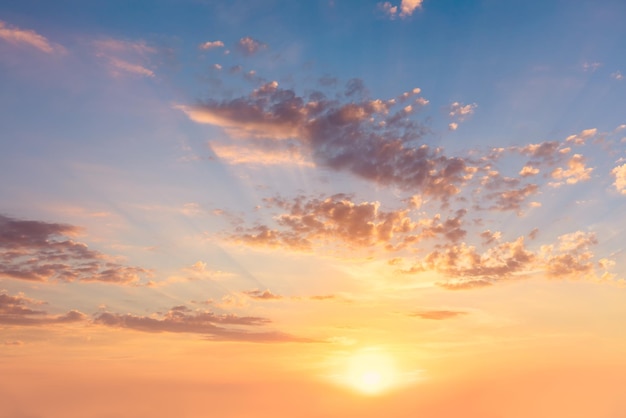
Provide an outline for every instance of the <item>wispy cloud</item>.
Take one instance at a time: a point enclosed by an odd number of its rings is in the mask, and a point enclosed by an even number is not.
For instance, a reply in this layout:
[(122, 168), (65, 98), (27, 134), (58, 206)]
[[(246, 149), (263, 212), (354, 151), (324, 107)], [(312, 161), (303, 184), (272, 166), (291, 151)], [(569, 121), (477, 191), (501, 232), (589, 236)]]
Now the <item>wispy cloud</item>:
[(96, 55), (104, 60), (111, 75), (115, 77), (129, 76), (148, 77), (155, 77), (154, 71), (149, 68), (150, 56), (157, 52), (156, 48), (149, 45), (144, 40), (132, 41), (128, 41), (116, 39), (101, 39), (93, 42), (94, 51)]
[(409, 316), (418, 317), (422, 319), (437, 320), (443, 320), (450, 319), (465, 315), (468, 313), (464, 311), (442, 310), (426, 310), (424, 311), (419, 311), (409, 314)]
[(48, 54), (58, 54), (65, 53), (65, 49), (60, 45), (51, 42), (44, 36), (32, 30), (22, 29), (8, 24), (0, 20), (0, 39), (11, 44), (21, 47), (31, 47)]
[(263, 342), (274, 342), (307, 341), (284, 333), (273, 331), (261, 331), (251, 330), (247, 327), (258, 328), (271, 323), (269, 319), (260, 317), (240, 316), (231, 314), (219, 315), (209, 311), (199, 310), (194, 311), (184, 306), (174, 306), (163, 315), (147, 316), (140, 316), (129, 314), (120, 314), (105, 312), (97, 314), (94, 319), (94, 323), (111, 327), (132, 329), (138, 331), (156, 333), (160, 332), (181, 333), (189, 333), (205, 335), (214, 340)]

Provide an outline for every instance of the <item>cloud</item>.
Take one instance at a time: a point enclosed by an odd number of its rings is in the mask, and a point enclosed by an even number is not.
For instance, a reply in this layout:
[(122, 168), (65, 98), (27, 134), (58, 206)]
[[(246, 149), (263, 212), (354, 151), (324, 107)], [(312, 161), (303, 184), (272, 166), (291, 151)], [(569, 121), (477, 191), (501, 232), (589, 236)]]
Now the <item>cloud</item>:
[(448, 127), (450, 131), (455, 131), (457, 130), (459, 125), (455, 122), (450, 122), (452, 123), (449, 123)]
[(314, 167), (315, 165), (312, 161), (308, 160), (308, 157), (303, 154), (301, 149), (296, 145), (289, 147), (274, 149), (270, 149), (250, 147), (244, 147), (233, 145), (226, 145), (213, 142), (209, 146), (216, 155), (222, 161), (232, 165), (243, 164), (263, 166), (278, 165), (293, 165), (305, 167)]
[(450, 109), (449, 116), (452, 118), (456, 118), (462, 121), (467, 117), (474, 114), (476, 108), (478, 107), (476, 103), (464, 105), (459, 102), (454, 102), (450, 105)]
[[(366, 202), (354, 203), (349, 195), (337, 194), (329, 197), (313, 198), (308, 199), (301, 195), (290, 201), (279, 197), (265, 200), (270, 205), (287, 210), (276, 217), (276, 228), (261, 224), (251, 228), (240, 228), (230, 237), (237, 242), (257, 246), (281, 246), (299, 250), (310, 250), (315, 243), (321, 245), (340, 241), (352, 247), (369, 247), (380, 244), (387, 244), (388, 248), (402, 244), (405, 238), (419, 226), (408, 217), (408, 210), (380, 211), (380, 202)], [(428, 225), (431, 234), (440, 233), (454, 234), (457, 225)]]
[(208, 41), (203, 43), (199, 45), (199, 48), (205, 50), (209, 50), (224, 47), (224, 43), (219, 40), (215, 40), (217, 41)]
[(73, 310), (69, 311), (65, 314), (56, 316), (48, 315), (46, 311), (31, 308), (30, 305), (41, 305), (42, 303), (28, 298), (21, 294), (13, 296), (6, 293), (0, 293), (0, 324), (7, 325), (30, 326), (34, 326), (52, 324), (61, 324), (79, 322), (86, 320), (87, 316), (79, 311)]
[(86, 244), (66, 238), (78, 234), (80, 228), (71, 225), (36, 221), (24, 221), (0, 215), (0, 277), (40, 282), (53, 280), (66, 281), (96, 281), (120, 284), (136, 283), (141, 277), (150, 275), (149, 271), (139, 267), (125, 266), (114, 261), (112, 257), (88, 248)]
[(378, 8), (384, 12), (387, 16), (393, 19), (397, 16), (404, 18), (412, 15), (416, 9), (421, 8), (423, 0), (402, 0), (399, 7), (393, 5), (389, 2), (382, 2), (378, 3)]
[(115, 77), (131, 76), (148, 77), (155, 77), (155, 72), (148, 67), (151, 56), (157, 53), (156, 48), (149, 46), (144, 40), (133, 41), (129, 41), (114, 39), (103, 39), (97, 40), (92, 43), (95, 55), (105, 60), (107, 66), (110, 74)]
[(584, 62), (582, 65), (582, 67), (583, 71), (588, 72), (594, 72), (603, 65), (599, 62)]
[(0, 39), (17, 46), (26, 46), (31, 47), (48, 54), (63, 53), (66, 51), (62, 46), (52, 43), (45, 37), (32, 30), (21, 29), (10, 25), (0, 20)]
[(273, 331), (249, 331), (249, 327), (257, 328), (270, 324), (270, 320), (261, 317), (239, 316), (231, 314), (219, 315), (209, 311), (198, 310), (194, 311), (184, 306), (177, 306), (172, 308), (163, 315), (143, 316), (105, 312), (96, 315), (93, 322), (97, 324), (111, 327), (131, 329), (137, 331), (157, 333), (163, 332), (178, 333), (191, 333), (209, 336), (213, 340), (261, 342), (271, 342), (308, 341), (286, 334)]
[(588, 139), (593, 138), (597, 133), (597, 129), (595, 128), (591, 128), (593, 129), (587, 129), (580, 132), (579, 134), (571, 135), (566, 138), (566, 142), (571, 143), (578, 145), (583, 145)]
[(455, 318), (467, 314), (467, 312), (462, 311), (440, 310), (430, 310), (428, 311), (420, 311), (409, 314), (409, 316), (418, 317), (422, 319), (437, 320), (442, 320)]
[(619, 71), (614, 71), (616, 72), (611, 73), (611, 77), (616, 80), (620, 81), (624, 79), (624, 75)]
[[(565, 169), (558, 167), (551, 172), (552, 179), (561, 180), (568, 184), (575, 184), (579, 182), (589, 180), (593, 168), (589, 168), (585, 166), (585, 160), (583, 156), (579, 154), (575, 154), (567, 163), (567, 169)], [(559, 182), (551, 184), (554, 186), (558, 186), (564, 183), (562, 182)]]
[(611, 172), (612, 176), (615, 177), (615, 181), (613, 184), (618, 192), (622, 194), (622, 195), (626, 195), (626, 164), (615, 167)]
[(540, 251), (543, 261), (543, 266), (547, 274), (551, 277), (565, 277), (575, 275), (579, 276), (582, 274), (592, 275), (594, 269), (593, 254), (590, 250), (590, 247), (598, 243), (594, 233), (587, 233), (582, 231), (578, 231), (573, 233), (563, 235), (559, 237), (556, 245), (546, 245), (542, 246)]
[(487, 195), (487, 198), (496, 202), (489, 208), (491, 209), (501, 211), (506, 211), (510, 210), (519, 211), (524, 201), (530, 196), (538, 192), (539, 187), (535, 184), (529, 184), (516, 189), (512, 189), (500, 192), (491, 193)]
[(261, 42), (250, 37), (245, 37), (240, 39), (237, 45), (238, 50), (245, 55), (252, 55), (263, 49), (267, 48), (267, 45)]
[(256, 289), (255, 290), (247, 291), (242, 292), (253, 299), (262, 300), (278, 300), (283, 298), (283, 296), (274, 294), (268, 289), (267, 289), (263, 291)]
[[(554, 278), (565, 278), (596, 277), (594, 258), (591, 247), (598, 243), (595, 233), (577, 231), (559, 236), (553, 244), (542, 246), (534, 251), (526, 247), (524, 237), (519, 237), (513, 241), (499, 243), (495, 240), (487, 240), (497, 244), (480, 253), (476, 247), (465, 243), (445, 245), (427, 254), (408, 270), (403, 273), (419, 273), (434, 270), (447, 278), (435, 284), (447, 289), (454, 290), (469, 289), (491, 285), (501, 281), (541, 274)], [(485, 239), (495, 236), (489, 230), (481, 234)], [(603, 263), (602, 259), (596, 264), (602, 269), (611, 263)], [(538, 231), (534, 230), (530, 234), (532, 239)]]
[[(293, 142), (283, 141), (289, 139), (298, 143), (303, 154), (308, 153), (315, 165), (339, 171), (348, 171), (359, 177), (383, 185), (393, 185), (429, 196), (435, 196), (444, 200), (458, 193), (473, 171), (463, 158), (445, 156), (442, 149), (417, 143), (425, 134), (426, 128), (411, 119), (412, 107), (408, 112), (406, 106), (396, 110), (400, 100), (365, 99), (343, 103), (337, 100), (329, 100), (321, 93), (316, 94), (314, 99), (299, 97), (292, 90), (280, 89), (275, 81), (266, 84), (246, 96), (223, 101), (210, 100), (196, 105), (182, 105), (176, 106), (195, 121), (222, 127), (235, 139), (248, 138), (246, 146), (268, 149), (268, 142), (258, 141), (263, 138), (274, 140), (271, 150), (294, 147)], [(417, 94), (412, 91), (409, 96)]]

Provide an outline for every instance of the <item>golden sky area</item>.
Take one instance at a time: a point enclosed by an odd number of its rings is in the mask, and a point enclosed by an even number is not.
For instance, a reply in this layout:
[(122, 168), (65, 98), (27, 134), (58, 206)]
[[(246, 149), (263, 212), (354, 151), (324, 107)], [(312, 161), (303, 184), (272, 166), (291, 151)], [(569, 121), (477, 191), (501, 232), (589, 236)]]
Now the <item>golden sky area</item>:
[(593, 1), (323, 0), (292, 2), (282, 0), (89, 2), (23, 0), (0, 8), (0, 418), (241, 418), (245, 417), (626, 418), (626, 310), (624, 244), (626, 225), (626, 54), (625, 3), (620, 0)]

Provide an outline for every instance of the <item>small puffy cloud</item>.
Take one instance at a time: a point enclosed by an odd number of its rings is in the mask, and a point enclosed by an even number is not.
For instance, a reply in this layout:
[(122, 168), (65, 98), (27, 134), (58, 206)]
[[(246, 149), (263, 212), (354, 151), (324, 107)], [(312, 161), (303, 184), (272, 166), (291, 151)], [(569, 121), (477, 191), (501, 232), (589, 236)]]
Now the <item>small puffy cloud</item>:
[(626, 195), (626, 164), (624, 164), (614, 168), (611, 172), (612, 176), (616, 178), (613, 184), (618, 192), (622, 194), (622, 195)]
[(462, 121), (466, 118), (474, 113), (478, 105), (476, 103), (470, 104), (465, 105), (459, 102), (453, 102), (450, 106), (449, 116), (452, 118), (456, 118), (460, 121)]
[(149, 276), (151, 272), (143, 268), (123, 265), (116, 262), (113, 258), (95, 250), (90, 250), (87, 245), (69, 238), (76, 235), (81, 229), (71, 225), (34, 221), (24, 221), (0, 215), (0, 277), (40, 282), (53, 280), (66, 281), (95, 281), (120, 284), (134, 284), (143, 276)]
[(418, 311), (410, 314), (409, 316), (418, 317), (422, 319), (437, 320), (443, 320), (450, 319), (465, 315), (468, 313), (463, 311), (441, 310), (428, 310), (426, 311)]
[(32, 30), (23, 29), (10, 25), (0, 20), (0, 40), (2, 40), (16, 46), (24, 46), (34, 48), (42, 52), (49, 54), (60, 53), (64, 53), (65, 50), (62, 46), (52, 43), (45, 37)]
[(582, 65), (582, 67), (583, 71), (588, 72), (594, 72), (603, 65), (599, 62), (584, 62)]
[(518, 174), (522, 177), (526, 177), (533, 176), (539, 173), (541, 171), (537, 168), (529, 165), (527, 165), (522, 168)]
[[(552, 178), (563, 181), (568, 184), (575, 184), (579, 182), (589, 180), (593, 168), (589, 168), (585, 166), (585, 160), (583, 156), (579, 154), (575, 154), (567, 163), (567, 168), (565, 169), (558, 167), (551, 173)], [(556, 186), (562, 184), (562, 181), (553, 185)]]
[(592, 128), (590, 129), (586, 129), (582, 131), (578, 134), (571, 135), (566, 138), (566, 142), (575, 144), (576, 145), (582, 145), (588, 140), (593, 137), (597, 134), (597, 128)]
[(384, 2), (378, 3), (378, 8), (384, 12), (387, 16), (393, 19), (397, 16), (404, 17), (402, 18), (408, 17), (412, 15), (416, 9), (421, 8), (423, 0), (402, 0), (399, 7), (393, 5), (389, 2)]
[(237, 45), (238, 50), (245, 55), (252, 55), (263, 49), (267, 48), (267, 45), (261, 42), (250, 37), (245, 37), (240, 39)]
[(618, 71), (611, 73), (611, 77), (616, 80), (620, 81), (624, 79), (624, 75), (619, 71)]
[(494, 204), (489, 208), (494, 210), (503, 211), (513, 210), (520, 211), (523, 202), (530, 196), (538, 192), (539, 188), (536, 184), (529, 184), (520, 188), (507, 190), (493, 193), (487, 195), (487, 198), (494, 201)]
[(208, 41), (203, 43), (199, 45), (199, 48), (205, 50), (209, 50), (224, 47), (224, 43), (219, 40), (215, 40), (217, 41)]
[(455, 131), (457, 130), (459, 125), (455, 122), (451, 122), (450, 124), (449, 122), (448, 129), (451, 131)]

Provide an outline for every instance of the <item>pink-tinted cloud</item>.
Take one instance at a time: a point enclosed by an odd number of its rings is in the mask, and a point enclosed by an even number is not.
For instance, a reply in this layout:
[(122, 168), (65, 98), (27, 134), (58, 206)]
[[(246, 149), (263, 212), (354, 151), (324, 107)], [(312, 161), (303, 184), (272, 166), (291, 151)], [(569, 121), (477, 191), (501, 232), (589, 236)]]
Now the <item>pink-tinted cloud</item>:
[(252, 55), (258, 52), (263, 49), (267, 48), (267, 45), (257, 40), (250, 37), (245, 37), (240, 39), (237, 45), (238, 50), (245, 55)]
[(219, 40), (215, 40), (217, 41), (208, 41), (203, 43), (199, 45), (199, 48), (205, 50), (209, 50), (224, 47), (224, 43)]
[(143, 276), (149, 276), (150, 272), (143, 268), (123, 265), (116, 262), (112, 258), (102, 253), (89, 249), (87, 245), (67, 238), (76, 235), (81, 229), (70, 225), (37, 221), (24, 221), (0, 215), (0, 277), (33, 281), (95, 281), (120, 284), (136, 283)]
[(154, 71), (149, 68), (151, 56), (157, 53), (157, 49), (149, 45), (144, 40), (134, 41), (129, 41), (114, 39), (97, 40), (92, 43), (95, 55), (103, 59), (111, 75), (115, 77), (133, 76), (144, 77), (155, 77)]
[(24, 46), (34, 48), (42, 52), (49, 54), (60, 53), (64, 53), (65, 49), (61, 46), (51, 42), (45, 37), (32, 30), (21, 29), (10, 25), (0, 20), (0, 39), (16, 46)]

